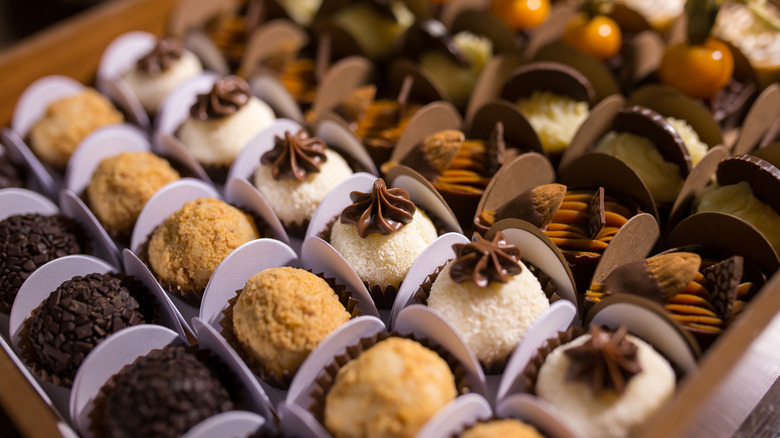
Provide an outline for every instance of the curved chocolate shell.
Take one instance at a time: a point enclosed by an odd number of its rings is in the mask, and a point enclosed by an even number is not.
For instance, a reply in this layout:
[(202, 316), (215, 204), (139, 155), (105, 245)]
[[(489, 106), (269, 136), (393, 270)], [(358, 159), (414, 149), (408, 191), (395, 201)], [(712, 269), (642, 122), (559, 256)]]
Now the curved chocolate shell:
[(203, 27), (210, 19), (222, 13), (229, 13), (238, 9), (240, 2), (237, 0), (185, 0), (177, 3), (169, 18), (167, 29), (170, 34), (181, 38), (191, 29)]
[(716, 173), (719, 184), (723, 186), (745, 181), (749, 184), (756, 198), (772, 207), (775, 211), (780, 213), (780, 170), (772, 164), (762, 159), (749, 155), (741, 155), (728, 158), (720, 162)]
[(312, 105), (311, 114), (311, 119), (315, 121), (326, 112), (333, 109), (351, 93), (363, 85), (370, 84), (372, 78), (375, 73), (373, 65), (368, 59), (357, 56), (353, 56), (341, 60), (331, 66), (320, 82), (317, 94)]
[(423, 102), (444, 101), (450, 101), (449, 94), (429, 75), (420, 69), (418, 64), (408, 59), (403, 59), (399, 58), (394, 60), (390, 65), (389, 74), (389, 82), (392, 89), (400, 89), (403, 80), (407, 77), (411, 77), (413, 82), (412, 88), (410, 91), (410, 97), (414, 100)]
[(780, 267), (780, 260), (771, 245), (757, 229), (745, 221), (732, 215), (716, 212), (703, 212), (692, 215), (681, 222), (672, 230), (662, 243), (661, 248), (675, 248), (690, 245), (718, 246), (732, 249), (747, 259), (756, 263), (762, 271), (768, 274), (773, 273)]
[(646, 18), (637, 11), (624, 3), (620, 2), (613, 2), (612, 11), (607, 15), (617, 22), (622, 32), (627, 33), (638, 33), (649, 30), (653, 30), (653, 28)]
[(753, 155), (766, 161), (776, 166), (780, 166), (780, 141), (775, 141), (769, 143), (765, 146), (757, 150), (753, 151)]
[(559, 62), (567, 65), (575, 69), (588, 79), (595, 92), (595, 101), (600, 101), (609, 96), (620, 92), (618, 84), (614, 76), (601, 62), (594, 58), (581, 52), (574, 48), (560, 41), (557, 41), (540, 48), (536, 53), (533, 59), (535, 61), (542, 61)]
[(639, 105), (635, 105), (630, 107), (619, 110), (613, 121), (613, 129), (617, 132), (625, 132), (648, 138), (656, 147), (665, 160), (677, 164), (680, 170), (680, 175), (685, 179), (692, 169), (691, 157), (680, 136), (663, 116), (657, 112)]
[(475, 113), (484, 106), (500, 97), (500, 93), (503, 86), (512, 74), (522, 63), (520, 56), (514, 52), (507, 54), (498, 54), (493, 57), (484, 68), (475, 85), (468, 103), (465, 114), (466, 121), (468, 127), (472, 124)]
[(283, 44), (294, 51), (298, 51), (305, 47), (309, 41), (309, 36), (302, 28), (289, 20), (279, 19), (265, 23), (259, 27), (251, 34), (239, 69), (246, 77), (250, 77), (261, 63), (280, 49)]
[(503, 123), (503, 138), (507, 148), (516, 148), (524, 152), (531, 152), (544, 153), (538, 136), (528, 121), (518, 110), (516, 106), (504, 101), (493, 101), (479, 108), (470, 123), (468, 138), (489, 139), (493, 133), (498, 122)]
[(523, 66), (515, 70), (504, 86), (500, 94), (502, 98), (514, 102), (521, 98), (530, 96), (534, 91), (543, 90), (570, 97), (577, 101), (587, 102), (591, 106), (596, 101), (596, 92), (587, 77), (574, 68), (560, 62), (550, 61), (548, 62), (534, 62)]
[(612, 95), (601, 101), (592, 108), (587, 118), (578, 129), (569, 145), (564, 151), (558, 166), (559, 173), (563, 173), (570, 164), (572, 162), (588, 152), (595, 145), (597, 141), (611, 129), (612, 121), (617, 113), (625, 104), (625, 99), (619, 95)]
[(699, 136), (701, 140), (711, 148), (724, 143), (723, 134), (720, 127), (711, 114), (700, 104), (694, 100), (662, 85), (648, 85), (640, 88), (631, 94), (628, 99), (628, 105), (641, 105), (659, 113), (665, 117), (670, 117), (682, 120), (688, 123)]
[(780, 112), (780, 84), (776, 83), (766, 88), (755, 101), (749, 110), (740, 129), (737, 139), (733, 146), (733, 154), (738, 155), (750, 153), (756, 148), (759, 148), (767, 144), (780, 133), (780, 120), (777, 116)]

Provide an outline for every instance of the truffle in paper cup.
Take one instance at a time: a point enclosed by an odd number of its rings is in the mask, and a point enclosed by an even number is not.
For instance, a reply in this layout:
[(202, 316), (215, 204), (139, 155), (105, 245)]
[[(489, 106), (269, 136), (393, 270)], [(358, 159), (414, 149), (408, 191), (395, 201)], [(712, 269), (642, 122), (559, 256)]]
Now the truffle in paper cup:
[(502, 400), (496, 407), (495, 412), (498, 417), (503, 418), (517, 418), (526, 422), (534, 426), (546, 436), (558, 438), (572, 438), (578, 435), (566, 424), (565, 416), (553, 406), (541, 399), (525, 394), (514, 394)]
[(575, 69), (587, 78), (591, 84), (595, 93), (595, 102), (600, 101), (607, 97), (615, 94), (619, 94), (619, 88), (616, 79), (608, 69), (600, 62), (596, 59), (582, 53), (560, 41), (556, 41), (540, 48), (535, 54), (533, 60), (536, 61), (559, 62), (569, 66)]
[(450, 438), (462, 431), (465, 426), (492, 417), (491, 405), (480, 394), (466, 394), (457, 398), (443, 407), (434, 417), (430, 419), (416, 435), (417, 438)]
[(251, 412), (239, 411), (228, 411), (216, 415), (201, 422), (184, 434), (183, 438), (207, 438), (217, 436), (251, 436), (265, 425), (267, 419)]

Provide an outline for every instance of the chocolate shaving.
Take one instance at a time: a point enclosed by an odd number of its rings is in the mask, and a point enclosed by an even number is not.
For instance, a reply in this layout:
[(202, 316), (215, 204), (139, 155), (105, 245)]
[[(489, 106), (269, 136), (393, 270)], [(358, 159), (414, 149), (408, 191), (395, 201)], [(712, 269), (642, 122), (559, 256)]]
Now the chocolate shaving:
[(244, 79), (236, 76), (228, 76), (216, 80), (210, 92), (205, 94), (198, 94), (195, 103), (190, 109), (190, 113), (191, 117), (203, 121), (213, 119), (217, 119), (229, 116), (235, 113), (242, 107), (249, 102), (251, 95), (250, 87)]
[(138, 60), (136, 65), (139, 70), (151, 75), (158, 75), (166, 71), (178, 60), (183, 56), (185, 50), (183, 44), (179, 40), (172, 38), (165, 38), (157, 41), (153, 50)]
[(468, 244), (454, 244), (453, 248), (456, 253), (456, 258), (451, 267), (450, 273), (452, 280), (458, 283), (470, 280), (480, 287), (487, 287), (491, 281), (507, 283), (510, 277), (523, 271), (520, 262), (521, 250), (516, 246), (508, 243), (505, 236), (500, 231), (495, 234), (492, 241), (485, 239), (478, 235), (474, 236), (478, 239)]
[(505, 131), (503, 122), (498, 121), (493, 130), (490, 137), (489, 142), (492, 147), (488, 149), (488, 161), (490, 168), (486, 171), (492, 174), (498, 171), (501, 165), (503, 165), (505, 161), (506, 146), (505, 137)]
[(396, 114), (395, 123), (396, 125), (400, 123), (403, 118), (405, 117), (408, 110), (409, 101), (409, 97), (414, 83), (414, 78), (410, 75), (406, 75), (403, 80), (398, 95), (396, 99), (398, 106)]
[(737, 290), (742, 278), (743, 271), (744, 259), (740, 256), (733, 256), (719, 263), (713, 265), (705, 269), (703, 273), (706, 280), (706, 288), (711, 294), (713, 306), (721, 318), (725, 321), (730, 320), (734, 313), (734, 306), (737, 296)]
[(358, 227), (358, 234), (364, 238), (370, 234), (377, 233), (388, 235), (398, 231), (413, 220), (413, 215), (416, 210), (414, 203), (410, 201), (408, 192), (399, 188), (387, 189), (384, 179), (378, 178), (373, 185), (372, 191), (368, 193), (353, 191), (350, 195), (353, 204), (344, 209), (340, 217), (341, 223), (354, 225)]
[(288, 179), (296, 179), (303, 182), (309, 173), (319, 173), (321, 166), (327, 159), (325, 153), (327, 146), (322, 139), (315, 137), (309, 137), (308, 133), (301, 129), (294, 135), (289, 131), (285, 131), (284, 137), (275, 136), (275, 145), (273, 149), (263, 154), (261, 158), (261, 164), (272, 166), (272, 176), (275, 180)]
[(631, 377), (642, 371), (637, 355), (638, 347), (626, 338), (627, 328), (621, 325), (616, 332), (612, 333), (599, 327), (596, 323), (589, 326), (590, 339), (582, 345), (566, 349), (563, 353), (572, 361), (565, 375), (567, 381), (579, 380), (590, 386), (594, 396), (600, 394), (605, 388), (614, 390), (619, 394), (623, 394), (626, 386)]
[(594, 194), (589, 203), (588, 213), (587, 234), (590, 239), (595, 239), (604, 227), (606, 223), (604, 197), (604, 187), (600, 187)]

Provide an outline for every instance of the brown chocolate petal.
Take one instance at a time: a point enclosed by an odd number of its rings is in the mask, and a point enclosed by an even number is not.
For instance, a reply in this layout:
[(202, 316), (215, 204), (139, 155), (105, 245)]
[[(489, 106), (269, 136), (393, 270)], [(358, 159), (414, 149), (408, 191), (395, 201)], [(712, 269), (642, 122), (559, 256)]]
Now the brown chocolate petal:
[(141, 58), (137, 62), (137, 69), (151, 75), (157, 75), (169, 69), (175, 62), (181, 58), (185, 50), (183, 44), (179, 40), (171, 38), (167, 38), (158, 40), (153, 50)]
[(457, 256), (451, 267), (450, 274), (454, 282), (459, 283), (470, 280), (480, 287), (487, 287), (491, 281), (507, 283), (510, 276), (516, 275), (523, 271), (519, 261), (521, 253), (520, 249), (516, 246), (508, 243), (505, 236), (499, 231), (494, 236), (492, 241), (487, 240), (476, 234), (477, 240), (467, 244), (453, 244)]
[(210, 92), (205, 94), (201, 94), (197, 95), (196, 102), (190, 109), (190, 114), (194, 119), (205, 121), (205, 120), (222, 118), (234, 114), (250, 100), (251, 94), (250, 88), (247, 82), (242, 78), (235, 76), (228, 76), (216, 80)]
[(604, 188), (600, 186), (589, 202), (588, 214), (587, 233), (590, 239), (595, 239), (604, 227), (606, 223), (604, 197)]
[(275, 180), (286, 179), (296, 179), (303, 182), (309, 173), (318, 173), (322, 164), (327, 160), (325, 153), (327, 146), (321, 138), (311, 137), (303, 130), (299, 130), (294, 136), (290, 131), (285, 131), (284, 138), (276, 136), (274, 148), (261, 156), (261, 164), (272, 166), (272, 175)]
[(712, 297), (712, 303), (716, 310), (723, 320), (728, 320), (733, 316), (738, 287), (742, 279), (744, 260), (741, 256), (733, 256), (704, 270), (704, 274), (707, 284), (707, 288), (710, 292)]
[(400, 188), (388, 189), (383, 179), (379, 178), (374, 182), (372, 191), (368, 193), (354, 191), (350, 194), (353, 204), (344, 209), (340, 217), (341, 223), (352, 224), (358, 227), (358, 234), (364, 238), (370, 234), (377, 233), (388, 235), (398, 231), (413, 220), (413, 215), (416, 210), (414, 203), (410, 200), (408, 192)]

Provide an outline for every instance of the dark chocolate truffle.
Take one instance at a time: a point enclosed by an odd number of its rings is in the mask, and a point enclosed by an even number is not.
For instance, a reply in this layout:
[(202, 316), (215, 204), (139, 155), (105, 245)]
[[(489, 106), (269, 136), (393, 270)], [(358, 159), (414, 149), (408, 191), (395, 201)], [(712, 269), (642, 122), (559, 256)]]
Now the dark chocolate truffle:
[(25, 179), (24, 172), (10, 161), (6, 155), (0, 155), (0, 189), (16, 187), (21, 188), (25, 187)]
[(145, 319), (139, 310), (139, 304), (125, 284), (113, 274), (94, 274), (77, 276), (65, 282), (48, 296), (34, 314), (29, 325), (29, 340), (35, 355), (32, 360), (53, 375), (62, 379), (65, 385), (70, 385), (83, 359), (95, 346), (109, 335), (126, 327), (144, 323)]
[(116, 376), (115, 385), (107, 395), (104, 404), (103, 420), (105, 435), (117, 438), (134, 437), (178, 437), (203, 420), (224, 411), (234, 409), (226, 388), (214, 377), (206, 366), (181, 346), (169, 346), (154, 351), (125, 368)]
[(21, 215), (11, 216), (0, 222), (0, 312), (9, 312), (19, 288), (32, 272), (44, 264), (59, 257), (84, 252), (83, 240), (79, 237), (82, 233), (77, 224), (63, 215), (47, 216), (36, 214)]

